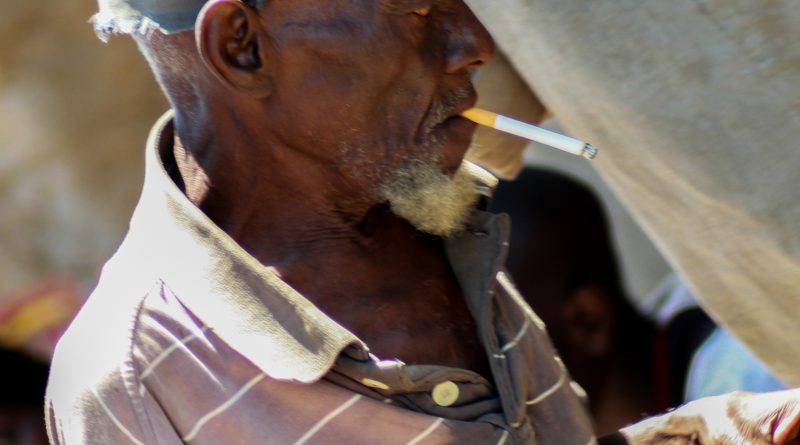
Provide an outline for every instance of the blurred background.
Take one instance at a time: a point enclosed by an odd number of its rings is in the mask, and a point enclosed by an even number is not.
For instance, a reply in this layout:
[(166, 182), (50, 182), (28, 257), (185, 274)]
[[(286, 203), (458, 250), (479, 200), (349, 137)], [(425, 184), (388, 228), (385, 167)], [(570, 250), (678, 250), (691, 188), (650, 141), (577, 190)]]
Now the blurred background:
[(42, 4), (2, 0), (0, 18), (0, 349), (0, 379), (10, 387), (0, 389), (0, 444), (43, 444), (43, 396), (48, 362), (55, 342), (91, 288), (103, 263), (113, 252), (124, 234), (142, 182), (143, 146), (150, 126), (166, 106), (132, 40), (115, 39), (107, 45), (97, 40), (88, 21), (97, 6), (93, 0)]
[[(114, 250), (124, 233), (142, 181), (142, 147), (151, 123), (165, 108), (165, 104), (134, 44), (126, 39), (115, 39), (107, 46), (96, 38), (88, 21), (96, 7), (94, 0), (80, 0), (65, 4), (37, 5), (26, 2), (4, 1), (0, 24), (0, 178), (0, 301), (31, 298), (38, 294), (83, 296), (93, 283), (101, 265)], [(0, 328), (0, 343), (16, 343), (33, 340), (20, 338), (18, 333), (3, 333)], [(46, 356), (46, 345), (36, 345), (34, 354)]]
[[(741, 179), (740, 169), (694, 157), (699, 151), (716, 157), (723, 149), (735, 149), (723, 134), (759, 151), (781, 146), (781, 155), (767, 159), (791, 161), (786, 152), (800, 147), (783, 144), (791, 134), (777, 128), (797, 126), (800, 103), (797, 90), (784, 89), (800, 71), (797, 51), (788, 51), (798, 24), (772, 29), (779, 17), (799, 14), (788, 2), (696, 1), (664, 21), (657, 2), (605, 1), (580, 10), (580, 1), (509, 2), (519, 13), (501, 8), (491, 0), (468, 1), (496, 37), (504, 54), (478, 78), (481, 106), (597, 142), (602, 149), (598, 164), (481, 129), (471, 158), (509, 179), (516, 176), (523, 164), (583, 184), (601, 200), (614, 260), (620, 264), (621, 295), (653, 328), (653, 350), (668, 349), (666, 336), (673, 340), (673, 372), (662, 353), (656, 362), (641, 366), (656, 379), (645, 384), (659, 387), (655, 409), (685, 397), (685, 373), (694, 352), (713, 339), (713, 322), (703, 313), (674, 324), (679, 314), (700, 310), (691, 288), (718, 313), (711, 318), (735, 328), (752, 320), (725, 310), (707, 284), (691, 276), (697, 262), (673, 240), (686, 236), (684, 231), (670, 232), (654, 222), (661, 213), (669, 223), (702, 233), (719, 233), (701, 225), (704, 197), (691, 190), (718, 192), (732, 178)], [(44, 443), (40, 410), (49, 359), (56, 341), (91, 288), (101, 267), (123, 237), (142, 182), (144, 144), (150, 127), (167, 106), (144, 61), (129, 38), (112, 38), (108, 45), (97, 40), (88, 21), (96, 8), (94, 0), (41, 4), (0, 0), (0, 255), (0, 382), (19, 382), (15, 391), (0, 390), (0, 445)], [(797, 225), (784, 224), (799, 213), (796, 193), (774, 193), (792, 185), (785, 166), (773, 169), (761, 163), (755, 168), (766, 175), (777, 171), (775, 182), (761, 188), (757, 179), (731, 191), (737, 198), (725, 204), (746, 210), (756, 208), (779, 215), (770, 219), (754, 213), (751, 231), (766, 239), (773, 228), (788, 250), (780, 258), (796, 266)], [(771, 374), (765, 367), (750, 375), (756, 359), (738, 342), (732, 358), (725, 356), (727, 368), (746, 367), (718, 391)], [(655, 171), (675, 180), (675, 197), (656, 211), (644, 204), (668, 191)], [(793, 304), (798, 287), (778, 286), (769, 293), (786, 297), (767, 316)], [(667, 45), (673, 34), (701, 44), (697, 54)], [(682, 71), (683, 79), (664, 81), (652, 73), (664, 71), (652, 58)], [(730, 79), (746, 71), (729, 60), (757, 68), (758, 80)], [(741, 286), (736, 302), (766, 293), (755, 286)], [(709, 147), (697, 145), (686, 128), (694, 123), (699, 135), (709, 135)], [(704, 37), (704, 27), (694, 22), (705, 13), (716, 40)], [(661, 165), (638, 161), (635, 154), (650, 151)], [(681, 373), (680, 383), (664, 389), (668, 372)], [(608, 430), (632, 418), (598, 420)], [(696, 250), (717, 251), (722, 242), (710, 236), (714, 244), (699, 245)], [(752, 350), (762, 330), (742, 335)], [(696, 339), (666, 335), (675, 330), (698, 333)], [(501, 210), (514, 214), (526, 202), (517, 200)], [(633, 137), (626, 127), (652, 133), (652, 137)], [(752, 192), (757, 197), (781, 195), (782, 199), (747, 201)], [(800, 281), (791, 266), (778, 276)], [(708, 374), (698, 387), (721, 378), (711, 370)], [(746, 102), (759, 103), (749, 111), (740, 108)], [(741, 114), (713, 113), (736, 108)], [(740, 117), (755, 125), (735, 125)], [(768, 263), (778, 257), (755, 255)], [(737, 272), (734, 262), (720, 268)], [(762, 348), (762, 359), (776, 356)], [(726, 257), (740, 257), (734, 247)], [(748, 97), (771, 97), (761, 103)], [(588, 90), (598, 94), (585, 101)], [(686, 90), (688, 98), (673, 92)]]

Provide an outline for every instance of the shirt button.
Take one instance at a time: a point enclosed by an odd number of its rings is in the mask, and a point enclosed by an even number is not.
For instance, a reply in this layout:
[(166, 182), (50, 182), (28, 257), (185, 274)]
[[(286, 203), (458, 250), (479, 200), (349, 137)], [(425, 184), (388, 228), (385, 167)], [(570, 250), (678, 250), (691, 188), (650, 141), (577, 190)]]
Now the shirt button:
[(436, 404), (442, 407), (448, 407), (454, 404), (458, 399), (460, 390), (457, 385), (451, 381), (447, 381), (439, 384), (434, 387), (432, 394), (433, 399)]

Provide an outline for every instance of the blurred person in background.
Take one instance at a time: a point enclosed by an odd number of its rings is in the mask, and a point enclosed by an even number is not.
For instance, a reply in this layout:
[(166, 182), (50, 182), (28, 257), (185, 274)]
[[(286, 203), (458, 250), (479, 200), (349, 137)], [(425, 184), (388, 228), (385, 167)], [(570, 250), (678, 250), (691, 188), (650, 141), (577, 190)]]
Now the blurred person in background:
[(598, 434), (607, 434), (641, 418), (643, 413), (656, 413), (683, 402), (684, 384), (688, 364), (694, 351), (713, 328), (713, 323), (698, 309), (671, 317), (661, 327), (641, 313), (626, 294), (604, 209), (593, 191), (581, 182), (554, 170), (526, 166), (514, 181), (501, 182), (492, 202), (493, 210), (509, 213), (513, 221), (508, 267), (521, 292), (547, 325), (554, 343), (577, 381), (587, 392)]
[(528, 165), (511, 181), (502, 181), (492, 199), (492, 210), (509, 213), (513, 220), (508, 268), (522, 294), (548, 327), (549, 334), (575, 379), (586, 391), (598, 434), (605, 435), (639, 419), (646, 413), (656, 413), (682, 402), (739, 390), (770, 391), (785, 389), (754, 357), (713, 322), (698, 306), (684, 284), (674, 278), (666, 282), (662, 294), (649, 297), (659, 302), (648, 302), (648, 316), (641, 312), (624, 290), (604, 209), (592, 190), (581, 182), (555, 170)]
[(639, 313), (626, 297), (603, 208), (591, 190), (581, 183), (553, 170), (526, 166), (514, 181), (501, 182), (492, 201), (492, 210), (508, 213), (512, 219), (511, 246), (508, 259), (508, 268), (522, 294), (548, 327), (548, 332), (574, 378), (587, 392), (598, 434), (607, 434), (641, 418), (643, 413), (657, 413), (670, 406), (663, 396), (663, 380), (659, 381), (658, 373), (664, 374), (664, 360), (656, 361), (656, 354), (665, 354), (663, 344), (657, 343), (656, 326)]

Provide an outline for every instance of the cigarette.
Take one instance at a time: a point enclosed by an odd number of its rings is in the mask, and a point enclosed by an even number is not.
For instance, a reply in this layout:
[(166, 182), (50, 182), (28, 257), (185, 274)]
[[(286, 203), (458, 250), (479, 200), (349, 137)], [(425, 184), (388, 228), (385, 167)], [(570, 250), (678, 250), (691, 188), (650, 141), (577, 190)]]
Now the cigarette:
[(594, 159), (598, 151), (594, 146), (588, 143), (563, 135), (520, 121), (478, 108), (473, 108), (463, 112), (462, 116), (478, 124), (492, 128), (553, 147), (575, 155), (582, 156), (588, 159)]

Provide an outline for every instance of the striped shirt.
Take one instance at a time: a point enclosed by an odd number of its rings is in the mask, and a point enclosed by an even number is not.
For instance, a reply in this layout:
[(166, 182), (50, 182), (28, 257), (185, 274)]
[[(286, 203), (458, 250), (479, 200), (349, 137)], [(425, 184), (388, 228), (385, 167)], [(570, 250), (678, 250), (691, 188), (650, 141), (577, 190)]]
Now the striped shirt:
[(595, 442), (585, 410), (563, 365), (554, 352), (541, 321), (524, 302), (503, 270), (509, 229), (508, 216), (476, 212), (466, 232), (446, 243), (446, 252), (463, 291), (491, 365), (492, 382), (471, 371), (432, 365), (407, 365), (396, 359), (375, 357), (361, 340), (329, 317), (247, 253), (189, 201), (167, 174), (173, 167), (171, 114), (166, 115), (157, 123), (148, 142), (145, 186), (124, 242), (104, 268), (98, 286), (59, 343), (53, 363), (46, 401), (47, 430), (54, 445), (100, 444), (226, 444), (349, 444), (425, 445), (460, 444), (503, 445), (534, 444), (583, 445)]

